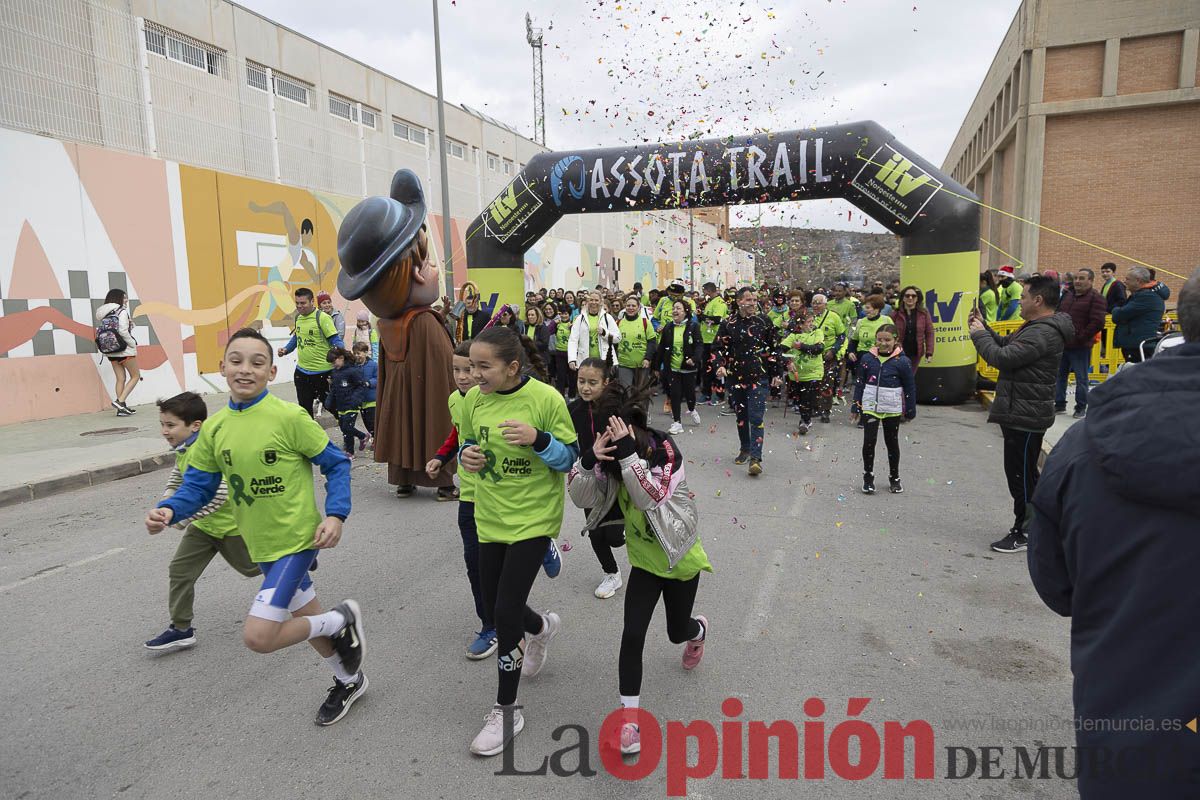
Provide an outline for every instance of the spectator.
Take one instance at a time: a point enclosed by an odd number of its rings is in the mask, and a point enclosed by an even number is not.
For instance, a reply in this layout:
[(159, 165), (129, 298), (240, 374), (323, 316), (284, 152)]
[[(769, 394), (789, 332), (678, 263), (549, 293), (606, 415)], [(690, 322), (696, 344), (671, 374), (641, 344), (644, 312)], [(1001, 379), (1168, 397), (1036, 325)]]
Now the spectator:
[(473, 339), (485, 328), (490, 320), (489, 313), (480, 307), (479, 296), (477, 292), (464, 292), (463, 302), (465, 307), (456, 325), (455, 341), (463, 341)]
[(1058, 281), (1039, 275), (1025, 284), (1021, 300), (1021, 317), (1026, 321), (1016, 332), (1003, 337), (988, 328), (976, 310), (972, 310), (969, 322), (971, 339), (982, 358), (1000, 372), (988, 420), (1000, 425), (1004, 441), (1004, 468), (1014, 508), (1014, 524), (1006, 536), (990, 546), (995, 552), (1014, 553), (1027, 549), (1028, 510), (1027, 504), (1036, 487), (1038, 476), (1038, 462), (1044, 433), (1053, 423), (1056, 374), (1065, 344), (1074, 336), (1074, 328), (1069, 316), (1056, 312), (1059, 300)]
[(985, 271), (980, 274), (979, 303), (985, 323), (989, 324), (996, 321), (1000, 297), (1000, 293), (997, 287), (994, 275), (989, 271)]
[(935, 338), (932, 320), (927, 310), (923, 308), (922, 291), (914, 285), (909, 285), (900, 292), (900, 304), (893, 314), (893, 323), (897, 329), (897, 339), (904, 353), (910, 360), (915, 376), (922, 359), (927, 361), (933, 358), (935, 346)]
[(1106, 301), (1108, 314), (1112, 313), (1113, 309), (1124, 304), (1127, 299), (1127, 292), (1125, 287), (1116, 277), (1116, 265), (1111, 262), (1106, 262), (1101, 266), (1102, 288), (1098, 291)]
[(371, 323), (369, 310), (364, 309), (357, 311), (356, 324), (351, 342), (351, 346), (360, 342), (366, 342), (370, 347), (371, 359), (378, 363), (379, 341), (378, 332)]
[(1104, 329), (1106, 306), (1104, 298), (1092, 288), (1095, 273), (1090, 269), (1084, 268), (1075, 272), (1072, 289), (1063, 294), (1059, 307), (1060, 311), (1070, 316), (1075, 330), (1075, 336), (1066, 343), (1059, 367), (1055, 401), (1055, 413), (1063, 413), (1066, 409), (1066, 395), (1068, 378), (1073, 372), (1076, 382), (1074, 419), (1085, 417), (1089, 385), (1089, 371), (1092, 349), (1099, 333)]
[[(1124, 280), (1125, 287), (1129, 294), (1127, 301), (1112, 311), (1112, 317), (1115, 324), (1114, 346), (1122, 349), (1126, 362), (1136, 363), (1142, 360), (1142, 343), (1156, 336), (1166, 308), (1162, 295), (1154, 289), (1154, 283), (1147, 269), (1135, 266), (1129, 269)], [(1152, 353), (1154, 344), (1147, 347), (1147, 354)]]
[(128, 298), (126, 292), (120, 289), (111, 289), (106, 295), (104, 302), (96, 311), (96, 318), (103, 328), (105, 319), (111, 315), (116, 334), (124, 348), (104, 353), (112, 368), (115, 376), (114, 399), (110, 402), (118, 416), (129, 416), (137, 412), (126, 404), (127, 399), (140, 379), (140, 373), (137, 358), (137, 343), (133, 336), (133, 325), (128, 307)]
[(1006, 321), (1020, 318), (1020, 303), (1022, 295), (1021, 285), (1016, 282), (1014, 268), (1010, 265), (1003, 265), (998, 269), (999, 282), (998, 291), (1000, 298), (996, 317), (996, 321)]
[(345, 321), (342, 313), (334, 309), (332, 299), (329, 293), (323, 291), (318, 293), (316, 298), (319, 309), (331, 317), (338, 334), (344, 341), (345, 338)]
[[(1043, 478), (1032, 500), (1035, 511), (1030, 529), (1028, 567), (1034, 587), (1051, 611), (1071, 618), (1071, 663), (1074, 680), (1074, 718), (1089, 725), (1077, 725), (1078, 791), (1087, 800), (1196, 797), (1200, 776), (1200, 749), (1192, 732), (1160, 726), (1106, 725), (1095, 723), (1170, 720), (1182, 726), (1200, 707), (1200, 668), (1192, 655), (1200, 651), (1200, 628), (1195, 623), (1195, 610), (1200, 607), (1200, 509), (1194, 490), (1200, 464), (1194, 416), (1200, 401), (1200, 269), (1183, 286), (1177, 308), (1185, 342), (1141, 366), (1115, 374), (1092, 391), (1092, 405), (1085, 421), (1068, 429), (1047, 460)], [(1104, 758), (1118, 769), (1091, 769), (1092, 758)], [(1153, 424), (1154, 420), (1173, 420), (1178, 424)]]
[(1151, 288), (1165, 301), (1169, 299), (1171, 294), (1170, 288), (1164, 283), (1157, 280), (1156, 269), (1147, 267), (1147, 271), (1150, 277), (1151, 284)]

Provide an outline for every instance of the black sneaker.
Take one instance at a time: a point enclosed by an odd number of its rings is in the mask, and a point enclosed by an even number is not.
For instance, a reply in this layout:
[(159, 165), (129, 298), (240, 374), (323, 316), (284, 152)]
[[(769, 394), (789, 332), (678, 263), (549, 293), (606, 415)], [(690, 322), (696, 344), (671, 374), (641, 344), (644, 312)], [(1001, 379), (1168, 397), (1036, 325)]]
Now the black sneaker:
[(1056, 404), (1054, 408), (1055, 414), (1066, 413), (1066, 405), (1060, 405), (1062, 406)]
[(1072, 415), (1074, 419), (1082, 419), (1086, 417), (1086, 409), (1077, 409)]
[(829, 413), (822, 413), (819, 420), (823, 423), (830, 423), (831, 421)]
[(761, 464), (761, 459), (751, 458), (748, 470), (749, 476), (757, 476), (761, 474), (763, 470)]
[(365, 673), (359, 672), (355, 682), (349, 683), (343, 683), (335, 677), (333, 686), (329, 689), (327, 697), (319, 709), (315, 721), (318, 726), (328, 726), (334, 724), (344, 717), (352, 705), (368, 688), (369, 682)]
[(132, 416), (133, 412), (129, 409), (122, 406), (117, 407), (116, 416), (119, 417), (125, 417)]
[(740, 452), (735, 458), (733, 463), (736, 465), (745, 465), (749, 459), (749, 452)]
[(457, 500), (459, 497), (459, 491), (457, 487), (451, 486), (447, 487), (438, 487), (436, 498), (440, 502)]
[(341, 630), (330, 637), (331, 643), (339, 656), (347, 673), (358, 673), (365, 654), (365, 637), (360, 608), (356, 601), (349, 599), (332, 608), (346, 618), (348, 624)]
[(862, 492), (865, 494), (874, 494), (875, 492), (874, 478), (872, 473), (866, 472), (863, 476), (863, 481)]
[(889, 477), (889, 492), (896, 494), (903, 493), (903, 487), (899, 478), (897, 477)]
[(1028, 542), (1027, 536), (1019, 531), (1013, 530), (1008, 533), (1004, 538), (991, 544), (991, 549), (996, 552), (1003, 553), (1015, 553), (1027, 550)]
[(412, 495), (416, 492), (416, 485), (399, 485), (397, 488), (396, 493), (398, 497), (408, 497)]

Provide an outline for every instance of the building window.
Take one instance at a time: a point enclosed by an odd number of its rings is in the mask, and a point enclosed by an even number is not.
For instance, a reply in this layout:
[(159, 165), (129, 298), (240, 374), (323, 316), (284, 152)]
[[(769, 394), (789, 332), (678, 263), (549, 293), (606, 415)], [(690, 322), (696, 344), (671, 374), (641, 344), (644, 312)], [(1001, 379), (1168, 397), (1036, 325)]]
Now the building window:
[(409, 135), (412, 142), (423, 145), (426, 145), (426, 133), (425, 129), (413, 126), (409, 126)]
[(507, 159), (503, 159), (503, 171), (504, 175), (508, 176), (513, 174), (513, 169), (514, 165), (513, 161)]
[(426, 135), (424, 129), (412, 123), (392, 117), (394, 137), (405, 140), (424, 146), (426, 139)]
[(487, 155), (487, 167), (489, 171), (497, 172), (499, 168), (499, 157), (493, 154), (489, 153)]
[[(359, 102), (330, 93), (329, 98), (329, 109), (331, 114), (356, 124), (359, 120)], [(377, 128), (378, 111), (362, 105), (362, 123), (364, 127)]]
[(147, 21), (145, 25), (145, 45), (147, 52), (155, 54), (176, 62), (201, 70), (218, 77), (226, 77), (226, 55), (225, 51)]
[(452, 139), (446, 138), (446, 144), (447, 152), (450, 156), (461, 160), (465, 160), (466, 152), (465, 145)]
[(361, 110), (362, 122), (363, 125), (373, 130), (376, 130), (378, 126), (377, 122), (378, 114), (376, 111), (365, 106), (362, 106)]
[[(309, 96), (310, 86), (299, 80), (282, 74), (276, 71), (272, 71), (271, 76), (275, 95), (304, 106), (309, 106)], [(247, 85), (260, 91), (266, 92), (268, 88), (267, 67), (247, 61)]]

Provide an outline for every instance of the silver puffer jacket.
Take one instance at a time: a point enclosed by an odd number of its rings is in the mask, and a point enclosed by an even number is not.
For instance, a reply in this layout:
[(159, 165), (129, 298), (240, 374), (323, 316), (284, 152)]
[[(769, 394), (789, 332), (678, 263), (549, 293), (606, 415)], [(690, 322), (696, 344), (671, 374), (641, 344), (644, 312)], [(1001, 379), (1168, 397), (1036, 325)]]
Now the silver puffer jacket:
[[(635, 454), (620, 459), (621, 477), (635, 507), (645, 513), (649, 528), (654, 534), (668, 559), (669, 568), (673, 569), (698, 540), (698, 514), (696, 505), (684, 479), (682, 459), (669, 438), (663, 438), (653, 461), (662, 465), (653, 467)], [(598, 466), (586, 471), (578, 459), (568, 474), (568, 493), (576, 507), (591, 509), (585, 523), (586, 528), (594, 529), (616, 502), (620, 486)]]

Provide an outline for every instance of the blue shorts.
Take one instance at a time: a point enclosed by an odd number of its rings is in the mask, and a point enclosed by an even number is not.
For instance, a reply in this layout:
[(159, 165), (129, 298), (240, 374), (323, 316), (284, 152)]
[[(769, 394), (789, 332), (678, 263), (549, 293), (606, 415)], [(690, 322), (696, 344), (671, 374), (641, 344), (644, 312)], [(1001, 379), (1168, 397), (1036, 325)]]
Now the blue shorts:
[(317, 550), (311, 549), (287, 555), (273, 562), (258, 564), (264, 576), (264, 581), (250, 609), (250, 616), (281, 622), (287, 619), (290, 613), (306, 605), (315, 598), (315, 592), (309, 572), (309, 568), (317, 555)]

